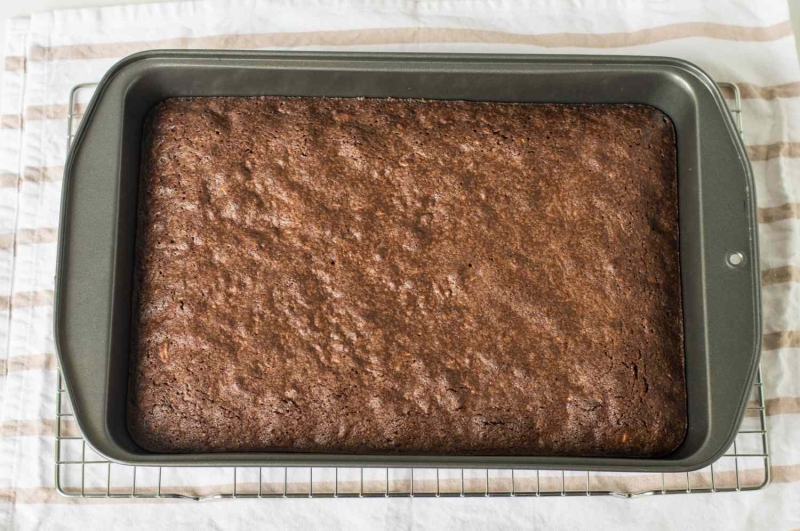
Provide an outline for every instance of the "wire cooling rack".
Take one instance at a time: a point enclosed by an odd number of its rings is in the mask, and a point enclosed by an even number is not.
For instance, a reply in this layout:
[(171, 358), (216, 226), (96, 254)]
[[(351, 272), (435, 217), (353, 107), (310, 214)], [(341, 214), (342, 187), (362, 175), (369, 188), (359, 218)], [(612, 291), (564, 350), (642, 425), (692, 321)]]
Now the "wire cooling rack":
[[(731, 448), (714, 464), (699, 471), (688, 473), (625, 473), (534, 470), (288, 467), (152, 467), (119, 465), (102, 458), (87, 445), (75, 423), (68, 394), (59, 369), (57, 377), (55, 454), (55, 487), (65, 497), (124, 499), (184, 499), (195, 500), (237, 498), (331, 498), (380, 497), (607, 496), (630, 498), (653, 495), (734, 492), (761, 489), (769, 483), (770, 475), (765, 404), (762, 375), (759, 369), (743, 422)], [(68, 146), (97, 83), (86, 83), (74, 87), (70, 93), (67, 138)], [(739, 131), (743, 134), (740, 92), (736, 84), (719, 84), (726, 94), (731, 112)]]

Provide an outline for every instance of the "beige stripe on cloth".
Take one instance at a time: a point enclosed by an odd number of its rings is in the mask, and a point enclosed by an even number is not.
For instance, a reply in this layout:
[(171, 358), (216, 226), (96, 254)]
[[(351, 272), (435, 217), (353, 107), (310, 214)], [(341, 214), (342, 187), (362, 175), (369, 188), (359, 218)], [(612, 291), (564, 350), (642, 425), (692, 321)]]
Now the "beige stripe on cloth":
[(787, 203), (779, 206), (758, 208), (757, 213), (759, 223), (769, 223), (791, 219), (796, 219), (800, 218), (800, 203)]
[[(25, 108), (25, 120), (63, 119), (67, 118), (69, 114), (69, 106), (66, 104), (50, 104), (48, 105), (32, 105)], [(73, 110), (77, 116), (84, 113), (87, 106), (84, 104), (76, 104)]]
[(37, 166), (25, 166), (23, 174), (23, 180), (27, 182), (37, 183), (54, 182), (58, 182), (63, 178), (64, 166), (45, 166), (41, 167)]
[[(779, 397), (775, 397), (765, 400), (765, 415), (768, 416), (800, 413), (800, 397), (788, 396), (783, 396)], [(745, 416), (751, 418), (760, 416), (760, 410), (756, 409), (759, 405), (757, 401), (752, 400), (747, 403), (748, 408), (745, 412)]]
[[(6, 438), (16, 436), (51, 436), (55, 435), (56, 427), (56, 419), (32, 419), (30, 420), (6, 420), (0, 423), (0, 438)], [(82, 435), (75, 421), (61, 419), (61, 435), (74, 437)]]
[[(69, 106), (65, 104), (53, 104), (49, 105), (34, 105), (26, 107), (24, 118), (20, 115), (0, 115), (0, 128), (7, 129), (18, 129), (22, 128), (25, 121), (42, 120), (63, 120), (69, 118)], [(78, 117), (84, 114), (86, 109), (87, 105), (83, 104), (76, 104), (73, 109), (74, 116)]]
[(21, 129), (23, 122), (21, 115), (8, 114), (0, 115), (0, 129)]
[[(769, 100), (781, 98), (790, 98), (800, 96), (800, 82), (792, 82), (770, 86), (759, 86), (744, 82), (735, 82), (740, 91), (740, 96), (744, 99), (762, 99)], [(732, 98), (734, 95), (733, 89), (724, 85), (721, 89), (725, 97)]]
[(10, 309), (12, 307), (16, 308), (33, 307), (41, 307), (52, 306), (54, 293), (52, 290), (42, 290), (40, 291), (17, 292), (10, 296), (0, 296), (0, 310)]
[(800, 157), (800, 142), (779, 141), (774, 143), (761, 145), (750, 145), (746, 147), (748, 155), (751, 161), (764, 161), (775, 158), (780, 157), (796, 158)]
[(764, 334), (762, 342), (762, 351), (775, 350), (781, 348), (800, 348), (800, 330), (783, 330)]
[(790, 265), (786, 266), (764, 270), (762, 273), (762, 285), (770, 285), (789, 282), (796, 282), (800, 281), (800, 267)]
[(21, 56), (6, 56), (4, 63), (4, 70), (8, 72), (21, 72), (25, 70), (26, 62), (25, 57)]
[(55, 243), (57, 240), (58, 232), (57, 228), (50, 228), (28, 229), (20, 229), (17, 233), (15, 242), (14, 234), (0, 234), (0, 250), (6, 250), (11, 248), (15, 245), (35, 244), (50, 243)]
[(0, 188), (16, 188), (18, 185), (19, 175), (15, 173), (6, 172), (2, 172), (0, 175)]
[(56, 370), (58, 363), (55, 354), (49, 354), (28, 355), (14, 356), (0, 361), (0, 376), (5, 375), (11, 372), (15, 372), (33, 370), (38, 370), (42, 371), (49, 370)]
[(138, 51), (159, 48), (227, 48), (250, 49), (280, 47), (374, 45), (432, 43), (483, 43), (529, 45), (551, 48), (568, 47), (607, 49), (646, 45), (663, 41), (695, 37), (734, 41), (763, 42), (793, 36), (791, 22), (787, 20), (770, 26), (745, 26), (704, 22), (684, 22), (633, 31), (600, 34), (567, 32), (544, 34), (524, 34), (490, 30), (458, 28), (387, 28), (258, 34), (235, 34), (193, 37), (184, 37), (146, 41), (83, 44), (44, 47), (33, 46), (29, 55), (32, 61), (91, 59), (122, 57)]
[(776, 397), (765, 400), (766, 412), (767, 416), (789, 414), (796, 414), (800, 413), (800, 397)]

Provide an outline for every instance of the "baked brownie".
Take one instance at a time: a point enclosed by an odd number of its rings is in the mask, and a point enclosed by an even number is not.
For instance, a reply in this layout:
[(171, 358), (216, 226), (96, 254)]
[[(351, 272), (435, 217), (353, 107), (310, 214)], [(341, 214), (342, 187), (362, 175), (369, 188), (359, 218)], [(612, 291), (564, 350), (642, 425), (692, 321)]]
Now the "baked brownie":
[(687, 424), (679, 263), (675, 135), (670, 119), (656, 109), (640, 105), (563, 105), (379, 99), (229, 98), (169, 99), (153, 109), (145, 128), (140, 196), (128, 421), (131, 434), (144, 448), (159, 452), (254, 451), (453, 455), (659, 456), (674, 450), (683, 440)]

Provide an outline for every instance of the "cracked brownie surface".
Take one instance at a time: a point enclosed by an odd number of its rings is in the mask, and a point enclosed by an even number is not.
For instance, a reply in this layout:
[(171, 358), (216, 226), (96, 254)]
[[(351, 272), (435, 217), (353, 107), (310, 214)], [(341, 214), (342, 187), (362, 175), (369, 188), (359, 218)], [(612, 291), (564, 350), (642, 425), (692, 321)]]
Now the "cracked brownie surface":
[(683, 441), (687, 423), (678, 245), (678, 212), (675, 135), (670, 120), (654, 108), (638, 105), (557, 105), (408, 100), (262, 97), (169, 99), (154, 108), (145, 127), (140, 188), (128, 421), (131, 434), (146, 449), (162, 452), (239, 451), (503, 455), (654, 456), (670, 452)]

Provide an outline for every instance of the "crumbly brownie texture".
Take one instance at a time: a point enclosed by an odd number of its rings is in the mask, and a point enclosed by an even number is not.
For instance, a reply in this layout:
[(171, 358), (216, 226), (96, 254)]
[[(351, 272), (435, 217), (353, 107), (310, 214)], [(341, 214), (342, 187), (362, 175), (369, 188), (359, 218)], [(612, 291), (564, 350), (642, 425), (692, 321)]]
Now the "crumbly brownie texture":
[(422, 100), (259, 97), (169, 99), (153, 109), (145, 129), (139, 216), (128, 421), (131, 434), (146, 449), (163, 452), (264, 451), (355, 453), (610, 456), (655, 456), (671, 452), (684, 438), (687, 425), (679, 263), (675, 136), (670, 120), (654, 108), (637, 105), (544, 105)]

